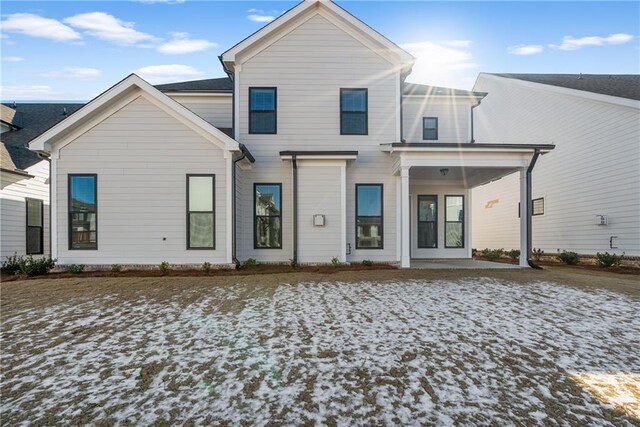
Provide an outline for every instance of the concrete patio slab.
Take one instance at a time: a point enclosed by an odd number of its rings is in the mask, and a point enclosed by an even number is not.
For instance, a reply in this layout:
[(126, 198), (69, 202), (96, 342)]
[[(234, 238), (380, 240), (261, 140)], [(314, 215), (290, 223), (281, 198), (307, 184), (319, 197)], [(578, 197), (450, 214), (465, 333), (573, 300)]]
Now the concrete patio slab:
[(522, 268), (517, 265), (479, 260), (469, 259), (433, 259), (425, 260), (413, 259), (410, 264), (411, 268), (422, 269), (517, 269)]

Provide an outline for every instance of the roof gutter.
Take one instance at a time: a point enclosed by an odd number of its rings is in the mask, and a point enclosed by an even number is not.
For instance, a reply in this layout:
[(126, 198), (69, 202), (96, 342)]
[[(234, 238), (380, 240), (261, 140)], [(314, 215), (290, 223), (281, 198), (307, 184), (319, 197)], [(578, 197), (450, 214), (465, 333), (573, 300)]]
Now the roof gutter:
[(533, 263), (532, 258), (532, 207), (533, 203), (532, 198), (532, 173), (540, 153), (540, 149), (536, 148), (526, 172), (526, 225), (527, 251), (526, 255), (527, 263), (531, 268), (538, 269), (542, 269), (541, 267)]

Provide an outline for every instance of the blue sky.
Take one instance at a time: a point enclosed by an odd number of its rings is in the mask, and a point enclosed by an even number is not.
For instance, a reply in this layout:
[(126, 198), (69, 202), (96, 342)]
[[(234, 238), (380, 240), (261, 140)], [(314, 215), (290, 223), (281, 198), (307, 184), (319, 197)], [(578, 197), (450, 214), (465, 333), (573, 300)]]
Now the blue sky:
[[(298, 2), (252, 1), (138, 0), (134, 1), (41, 2), (3, 1), (1, 13), (1, 98), (6, 101), (31, 99), (46, 100), (88, 100), (130, 73), (136, 72), (152, 83), (199, 79), (224, 76), (216, 56)], [(344, 8), (416, 56), (418, 60), (409, 81), (460, 88), (471, 88), (478, 72), (581, 73), (640, 73), (640, 2), (398, 2), (336, 1)]]

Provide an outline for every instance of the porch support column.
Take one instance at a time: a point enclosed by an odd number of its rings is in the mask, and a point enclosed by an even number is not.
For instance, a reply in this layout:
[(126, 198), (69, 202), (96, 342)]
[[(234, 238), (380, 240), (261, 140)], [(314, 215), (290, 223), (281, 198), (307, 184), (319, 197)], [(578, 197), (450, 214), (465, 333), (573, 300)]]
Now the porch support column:
[(401, 268), (410, 268), (410, 214), (409, 191), (409, 174), (410, 166), (401, 166), (401, 198), (400, 196), (401, 204)]
[(528, 234), (527, 230), (528, 226), (527, 215), (527, 179), (526, 168), (521, 168), (519, 174), (520, 172), (520, 250), (519, 265), (522, 267), (528, 267), (527, 257), (528, 245)]

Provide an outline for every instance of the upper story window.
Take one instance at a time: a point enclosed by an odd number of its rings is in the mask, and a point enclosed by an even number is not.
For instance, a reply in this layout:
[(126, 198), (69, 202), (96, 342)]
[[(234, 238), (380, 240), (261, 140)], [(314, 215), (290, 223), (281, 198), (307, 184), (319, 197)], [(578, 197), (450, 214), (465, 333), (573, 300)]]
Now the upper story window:
[(341, 135), (368, 135), (368, 89), (348, 89), (342, 88), (340, 91), (340, 119)]
[(423, 117), (423, 140), (438, 140), (438, 117)]
[(277, 134), (277, 89), (274, 87), (253, 87), (249, 89), (249, 134)]
[(74, 249), (97, 250), (97, 175), (93, 174), (72, 174), (68, 176), (68, 191), (69, 197), (68, 201), (69, 221), (69, 249)]

